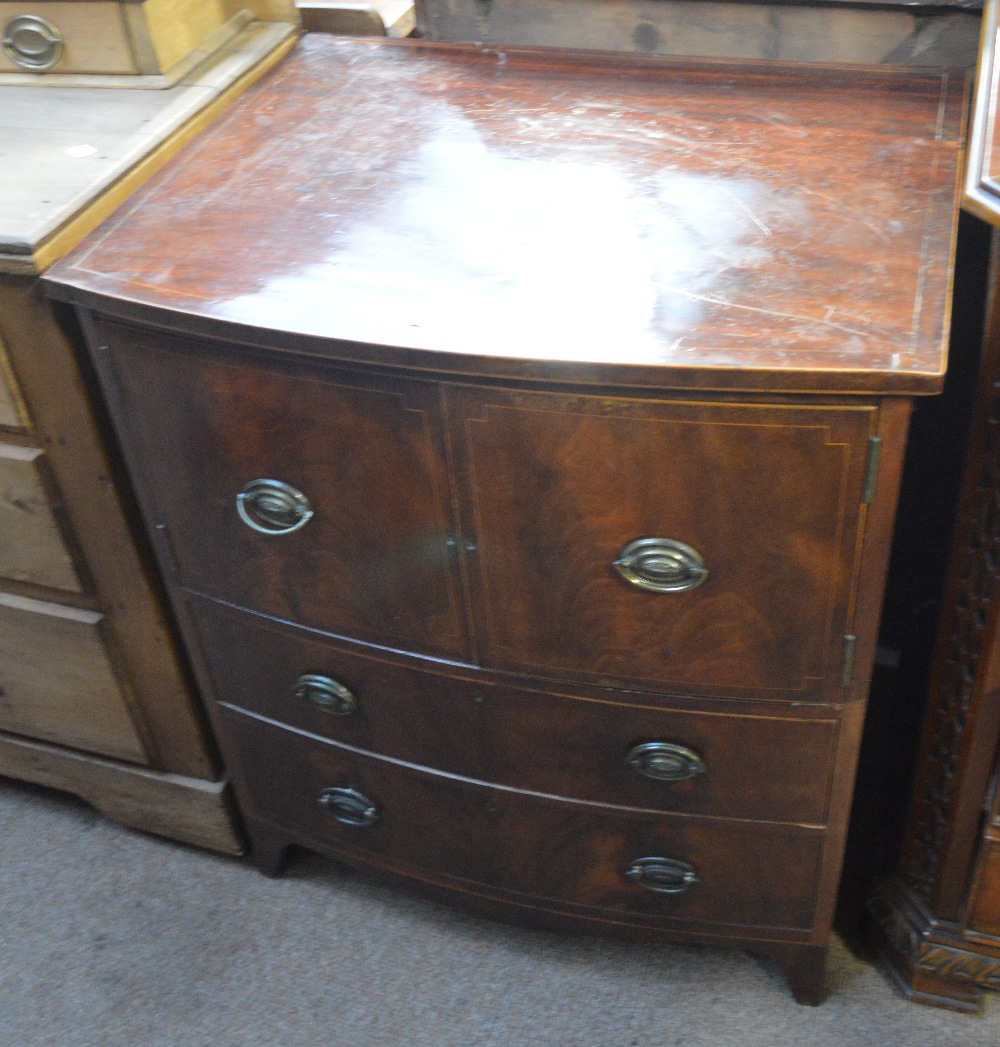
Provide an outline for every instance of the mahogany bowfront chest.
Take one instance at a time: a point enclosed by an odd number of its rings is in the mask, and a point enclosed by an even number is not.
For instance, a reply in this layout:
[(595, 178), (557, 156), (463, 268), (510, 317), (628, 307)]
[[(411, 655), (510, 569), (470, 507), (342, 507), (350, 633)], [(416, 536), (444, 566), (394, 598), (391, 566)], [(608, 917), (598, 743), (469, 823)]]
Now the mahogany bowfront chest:
[(75, 306), (259, 864), (274, 870), (291, 843), (411, 881), (480, 909), (540, 923), (741, 944), (775, 955), (800, 1000), (820, 996), (911, 399), (941, 384), (965, 81), (945, 73), (822, 69), (307, 37), (295, 53), (48, 278), (49, 293)]

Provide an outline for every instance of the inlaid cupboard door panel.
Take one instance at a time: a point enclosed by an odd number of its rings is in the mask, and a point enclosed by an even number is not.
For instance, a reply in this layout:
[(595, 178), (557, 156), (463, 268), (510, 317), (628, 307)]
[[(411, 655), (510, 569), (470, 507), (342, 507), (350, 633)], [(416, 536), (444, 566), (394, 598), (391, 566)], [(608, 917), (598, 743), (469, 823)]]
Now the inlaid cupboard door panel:
[(864, 513), (863, 488), (876, 409), (654, 401), (526, 392), (456, 390), (456, 425), (472, 511), (464, 526), (476, 549), (471, 574), (477, 595), (479, 641), (485, 662), (493, 667), (655, 685), (657, 690), (811, 700), (828, 699), (839, 690)]
[(367, 378), (299, 363), (267, 364), (234, 355), (213, 355), (205, 345), (103, 323), (97, 327), (110, 352), (111, 385), (122, 390), (125, 420), (138, 450), (136, 466), (154, 530), (165, 541), (180, 583), (240, 606), (336, 634), (435, 655), (462, 656), (466, 641), (437, 392), (431, 384)]

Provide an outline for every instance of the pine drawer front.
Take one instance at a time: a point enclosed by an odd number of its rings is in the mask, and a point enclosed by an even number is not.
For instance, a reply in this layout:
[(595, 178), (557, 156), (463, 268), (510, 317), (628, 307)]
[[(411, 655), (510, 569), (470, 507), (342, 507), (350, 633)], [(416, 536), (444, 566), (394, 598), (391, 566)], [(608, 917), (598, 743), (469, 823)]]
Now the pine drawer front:
[(26, 423), (20, 397), (18, 393), (8, 357), (2, 339), (0, 339), (0, 426), (16, 429), (22, 428)]
[(5, 537), (0, 546), (0, 574), (3, 578), (76, 592), (81, 592), (81, 587), (71, 557), (65, 545), (51, 508), (51, 500), (46, 491), (43, 453), (38, 449), (0, 443), (0, 532)]
[(165, 74), (218, 31), (229, 17), (224, 3), (193, 0), (58, 0), (41, 2), (0, 0), (0, 28), (5, 40), (0, 52), (0, 73), (150, 75)]
[[(136, 441), (141, 446), (157, 530), (166, 539), (180, 583), (251, 609), (349, 637), (444, 656), (460, 657), (468, 652), (453, 543), (449, 487), (439, 425), (437, 391), (431, 383), (378, 380), (302, 368), (291, 369), (223, 356), (199, 356), (200, 344), (103, 323), (99, 330), (114, 354), (116, 374), (129, 399)], [(274, 500), (289, 522), (270, 522), (259, 515), (260, 498)]]
[(143, 763), (146, 753), (133, 725), (98, 629), (102, 616), (91, 611), (0, 593), (0, 730), (64, 744), (83, 750)]
[(486, 664), (505, 669), (614, 682), (622, 680), (680, 693), (750, 696), (818, 701), (835, 699), (839, 690), (863, 513), (865, 466), (877, 411), (867, 408), (638, 400), (496, 390), (466, 390), (461, 408), (470, 514), (463, 524), (479, 546), (472, 576), (477, 586), (478, 628)]
[(122, 5), (112, 0), (82, 3), (65, 0), (65, 2), (0, 2), (0, 30), (11, 45), (0, 48), (0, 73), (69, 73), (134, 74), (138, 72), (122, 13)]
[(421, 668), (418, 659), (402, 659), (323, 639), (298, 628), (268, 621), (203, 599), (189, 599), (218, 700), (359, 750), (505, 786), (591, 802), (724, 817), (816, 824), (826, 823), (840, 721), (833, 711), (818, 714), (777, 705), (742, 715), (731, 710), (732, 702), (703, 700), (678, 708), (678, 700), (640, 693), (566, 688), (552, 691), (519, 686), (483, 672)]
[[(393, 762), (365, 757), (310, 735), (290, 731), (237, 712), (225, 711), (226, 731), (236, 748), (235, 783), (247, 815), (310, 840), (319, 849), (399, 871), (400, 867), (429, 882), (460, 882), (518, 894), (522, 901), (573, 907), (627, 922), (736, 929), (747, 935), (759, 930), (807, 932), (812, 924), (825, 837), (821, 831), (789, 826), (667, 816), (656, 812), (561, 801), (515, 790), (506, 790)], [(641, 859), (662, 860), (660, 867)]]

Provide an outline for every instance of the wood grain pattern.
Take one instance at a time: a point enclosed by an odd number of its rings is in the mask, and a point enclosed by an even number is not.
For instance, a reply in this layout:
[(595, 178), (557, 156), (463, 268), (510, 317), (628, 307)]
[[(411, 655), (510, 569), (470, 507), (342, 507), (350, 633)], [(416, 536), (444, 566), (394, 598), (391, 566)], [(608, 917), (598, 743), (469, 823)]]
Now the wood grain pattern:
[[(198, 359), (183, 342), (110, 324), (100, 324), (101, 336), (114, 353), (115, 367), (129, 409), (129, 425), (140, 449), (156, 515), (153, 523), (167, 540), (180, 582), (246, 607), (343, 635), (443, 656), (468, 657), (454, 548), (454, 534), (436, 389), (428, 383), (405, 384), (259, 365), (231, 359)], [(279, 537), (252, 531), (237, 515), (236, 498), (248, 482), (272, 478), (292, 485), (311, 501), (316, 515), (301, 531)]]
[[(941, 382), (964, 83), (949, 74), (797, 69), (422, 44), (311, 39), (50, 278), (51, 293), (75, 304), (218, 732), (261, 868), (275, 870), (287, 845), (300, 844), (528, 919), (575, 917), (580, 925), (767, 943), (801, 999), (817, 999), (833, 914), (911, 396)], [(677, 601), (624, 588), (610, 561), (635, 537), (673, 537), (707, 553), (710, 579)], [(704, 752), (713, 771), (666, 798), (621, 776), (622, 750), (664, 733)], [(262, 475), (294, 483), (315, 503), (316, 517), (286, 539), (240, 530), (234, 495)], [(630, 861), (662, 849), (704, 872), (695, 891), (665, 902), (622, 878)], [(343, 677), (362, 703), (354, 720), (287, 705), (288, 688), (305, 671)], [(316, 800), (329, 785), (369, 791), (386, 816), (370, 833), (342, 826)], [(882, 438), (885, 468), (865, 502), (870, 437)], [(848, 636), (858, 636), (854, 678), (844, 657)]]
[(3, 535), (3, 542), (0, 546), (0, 575), (6, 578), (80, 593), (81, 586), (52, 508), (51, 487), (42, 471), (46, 468), (42, 452), (36, 449), (0, 443), (0, 531)]
[(0, 593), (0, 729), (138, 763), (146, 763), (145, 749), (133, 725), (100, 634), (101, 614)]
[[(36, 2), (17, 0), (3, 0), (0, 4), (0, 25), (5, 25), (11, 18), (21, 15), (40, 15), (56, 26), (64, 42), (63, 54), (51, 71), (59, 74), (85, 72), (113, 74), (135, 74), (137, 69), (121, 12), (121, 5), (115, 0), (95, 0), (86, 4), (64, 0), (46, 3), (42, 10)], [(29, 73), (17, 64), (0, 49), (0, 73)]]
[(26, 423), (26, 419), (22, 400), (17, 390), (16, 381), (11, 370), (9, 360), (2, 340), (0, 340), (0, 426), (9, 427), (13, 429), (21, 429)]
[[(486, 665), (565, 677), (628, 681), (678, 693), (828, 700), (839, 694), (859, 535), (863, 478), (876, 413), (871, 408), (835, 409), (633, 400), (522, 392), (463, 390), (455, 417), (462, 434), (470, 495), (463, 533), (475, 536), (481, 648)], [(649, 593), (631, 587), (614, 573), (611, 564), (630, 541), (650, 537), (677, 540), (696, 549), (708, 563), (708, 580), (688, 593)]]
[[(222, 702), (346, 745), (445, 772), (527, 790), (602, 803), (699, 814), (815, 824), (826, 823), (840, 718), (823, 708), (812, 714), (778, 705), (752, 710), (726, 702), (671, 703), (660, 696), (573, 687), (530, 688), (481, 671), (429, 666), (423, 659), (390, 658), (385, 652), (340, 643), (201, 599), (191, 599), (199, 643), (210, 668), (214, 695)], [(626, 765), (626, 754), (636, 743), (663, 740), (693, 749), (705, 762), (707, 772), (687, 781), (666, 784), (641, 777)], [(357, 712), (346, 716), (331, 715), (292, 695), (297, 681), (305, 673), (321, 673), (348, 687), (358, 700)]]
[[(64, 296), (141, 303), (192, 329), (224, 324), (296, 334), (317, 351), (424, 367), (416, 350), (433, 351), (445, 369), (553, 377), (567, 361), (585, 363), (585, 380), (712, 387), (929, 391), (940, 386), (965, 82), (954, 76), (727, 67), (625, 56), (570, 56), (397, 41), (339, 40), (312, 33), (286, 62), (245, 98), (100, 236), (51, 274)], [(337, 94), (348, 89), (361, 101), (345, 107)]]
[(211, 781), (158, 771), (11, 735), (0, 733), (0, 775), (34, 783), (75, 794), (106, 815), (134, 828), (209, 849), (235, 855), (244, 852), (244, 840), (238, 825), (228, 784), (224, 781)]
[[(356, 851), (374, 864), (400, 856), (432, 880), (437, 875), (522, 893), (527, 900), (585, 906), (597, 916), (696, 927), (750, 933), (768, 929), (807, 932), (811, 925), (824, 839), (821, 832), (788, 826), (746, 825), (718, 820), (674, 819), (649, 812), (578, 804), (493, 788), (354, 754), (337, 746), (233, 712), (226, 716), (229, 732), (238, 741), (236, 767), (250, 801), (249, 816), (281, 827), (292, 823), (342, 857)], [(701, 869), (703, 881), (682, 896), (659, 895), (630, 884), (622, 875), (635, 858), (662, 852)], [(382, 811), (380, 823), (369, 829), (343, 826), (316, 801), (322, 789), (349, 785), (375, 801)], [(290, 782), (286, 769), (291, 765), (299, 770)]]
[(937, 4), (932, 13), (882, 0), (877, 7), (850, 3), (766, 3), (740, 4), (695, 0), (579, 0), (491, 0), (488, 4), (457, 0), (418, 0), (419, 20), (424, 37), (431, 40), (473, 41), (494, 46), (536, 45), (744, 59), (774, 59), (819, 63), (896, 63), (958, 65), (974, 64), (978, 34), (978, 12), (957, 10), (946, 14)]
[(59, 328), (34, 279), (0, 276), (0, 326), (36, 425), (35, 437), (45, 450), (71, 530), (79, 547), (87, 551), (82, 562), (88, 590), (105, 616), (103, 627), (112, 640), (109, 650), (121, 679), (129, 681), (118, 700), (137, 703), (130, 710), (145, 747), (147, 761), (160, 769), (206, 779), (216, 778), (215, 755), (206, 744), (201, 712), (184, 675), (164, 611), (149, 576), (113, 478), (115, 473), (99, 422), (75, 360), (73, 347)]

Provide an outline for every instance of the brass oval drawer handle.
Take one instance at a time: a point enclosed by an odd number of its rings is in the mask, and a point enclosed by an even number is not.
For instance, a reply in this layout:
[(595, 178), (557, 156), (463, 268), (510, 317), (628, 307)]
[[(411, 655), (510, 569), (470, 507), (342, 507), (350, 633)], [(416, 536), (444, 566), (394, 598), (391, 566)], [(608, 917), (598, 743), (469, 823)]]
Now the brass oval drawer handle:
[(380, 819), (381, 813), (377, 805), (355, 789), (331, 787), (323, 790), (318, 798), (320, 804), (330, 809), (336, 819), (343, 824), (355, 827), (369, 827), (375, 825)]
[(677, 894), (686, 892), (699, 882), (700, 878), (695, 868), (687, 863), (667, 857), (643, 857), (635, 860), (625, 873), (626, 879), (647, 890), (658, 893)]
[(14, 63), (33, 72), (44, 72), (52, 68), (58, 63), (63, 51), (63, 38), (58, 28), (46, 19), (36, 15), (27, 14), (13, 17), (5, 24), (2, 41), (3, 50)]
[(327, 676), (316, 674), (304, 674), (297, 680), (292, 692), (294, 697), (309, 702), (324, 712), (339, 716), (345, 716), (354, 713), (358, 706), (357, 699), (349, 688)]
[(703, 583), (708, 575), (708, 569), (702, 556), (692, 547), (672, 539), (642, 538), (631, 542), (623, 548), (612, 564), (620, 576), (634, 586), (651, 592), (680, 592), (695, 588)]
[(292, 533), (302, 528), (314, 516), (314, 511), (307, 497), (295, 488), (281, 481), (270, 479), (258, 479), (249, 482), (237, 496), (237, 508), (240, 518), (252, 529), (265, 535), (282, 535)]
[(705, 763), (697, 753), (686, 747), (675, 743), (663, 742), (648, 742), (634, 745), (626, 755), (626, 763), (635, 772), (647, 778), (665, 782), (678, 782), (693, 778), (706, 772)]

